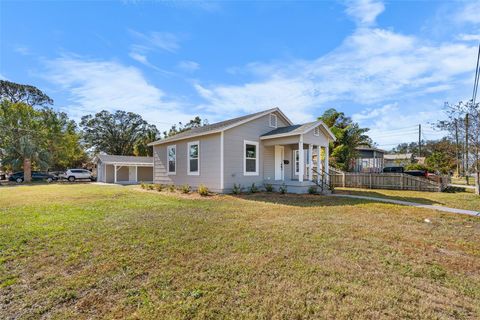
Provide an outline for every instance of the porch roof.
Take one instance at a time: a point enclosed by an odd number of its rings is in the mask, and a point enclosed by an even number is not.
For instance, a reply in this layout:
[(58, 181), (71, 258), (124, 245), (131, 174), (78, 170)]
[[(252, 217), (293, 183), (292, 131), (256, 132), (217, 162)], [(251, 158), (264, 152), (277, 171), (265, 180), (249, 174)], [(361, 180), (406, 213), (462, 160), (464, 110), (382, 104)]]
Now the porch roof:
[(319, 120), (318, 121), (310, 122), (303, 124), (286, 126), (284, 127), (280, 127), (264, 134), (260, 137), (262, 140), (275, 138), (282, 137), (304, 134), (312, 130), (318, 126), (322, 127), (327, 136), (332, 140), (335, 141), (336, 139), (332, 132), (330, 130), (324, 123), (323, 121)]

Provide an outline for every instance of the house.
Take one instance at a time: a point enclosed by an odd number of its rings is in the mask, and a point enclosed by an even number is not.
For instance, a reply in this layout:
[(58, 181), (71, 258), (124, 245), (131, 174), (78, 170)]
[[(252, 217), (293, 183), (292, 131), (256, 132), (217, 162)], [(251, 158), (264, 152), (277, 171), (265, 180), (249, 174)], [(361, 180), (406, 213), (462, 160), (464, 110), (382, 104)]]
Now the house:
[(127, 184), (135, 184), (139, 182), (153, 182), (153, 157), (124, 156), (110, 155), (98, 155), (93, 159), (96, 166), (97, 176), (97, 182)]
[(424, 164), (425, 162), (425, 157), (417, 157), (412, 153), (405, 153), (401, 154), (386, 154), (384, 155), (385, 163), (385, 167), (390, 167), (399, 166), (404, 167), (410, 164), (418, 163), (420, 164)]
[(230, 192), (235, 184), (247, 187), (252, 185), (261, 186), (267, 183), (277, 188), (285, 183), (288, 192), (303, 193), (307, 192), (309, 187), (323, 181), (317, 172), (328, 172), (328, 157), (317, 156), (314, 164), (313, 155), (328, 154), (328, 144), (336, 138), (322, 121), (316, 121), (303, 124), (295, 124), (278, 108), (271, 109), (205, 126), (194, 128), (171, 137), (150, 143), (153, 147), (154, 159), (154, 183), (180, 185), (187, 184), (195, 188), (202, 184), (215, 192), (225, 193)]
[(384, 165), (384, 155), (386, 151), (374, 147), (364, 146), (360, 146), (355, 148), (357, 150), (358, 154), (357, 158), (353, 159), (352, 164), (353, 172), (357, 172), (378, 173), (383, 171)]

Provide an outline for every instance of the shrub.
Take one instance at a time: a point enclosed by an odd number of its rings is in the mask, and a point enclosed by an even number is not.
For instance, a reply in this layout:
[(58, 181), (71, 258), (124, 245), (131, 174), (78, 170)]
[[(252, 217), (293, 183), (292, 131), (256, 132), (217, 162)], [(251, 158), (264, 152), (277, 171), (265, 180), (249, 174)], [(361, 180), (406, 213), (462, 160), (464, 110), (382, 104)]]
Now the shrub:
[(242, 187), (239, 183), (238, 186), (235, 182), (232, 189), (232, 193), (237, 195), (242, 193), (243, 188)]
[(412, 163), (414, 164), (409, 164), (403, 169), (408, 170), (422, 170), (429, 171), (427, 166), (424, 165), (419, 163)]
[(190, 185), (186, 184), (185, 184), (180, 187), (180, 191), (185, 194), (186, 194), (190, 193), (191, 189)]
[(161, 192), (163, 189), (163, 185), (159, 184), (157, 184), (156, 183), (155, 188), (158, 192)]
[(146, 189), (147, 187), (147, 186), (142, 180), (141, 184), (141, 188), (143, 189)]
[(154, 190), (154, 185), (152, 184), (148, 184), (147, 187), (148, 190)]
[(285, 194), (287, 191), (287, 187), (285, 183), (284, 183), (279, 187), (279, 191), (281, 194)]
[(250, 193), (255, 193), (259, 191), (256, 185), (254, 184), (256, 183), (252, 183), (252, 184), (249, 189), (248, 189)]
[(273, 192), (274, 190), (274, 189), (272, 184), (266, 184), (264, 185), (266, 192)]
[(308, 189), (308, 193), (311, 194), (317, 194), (318, 190), (317, 191), (317, 186), (310, 186)]
[(205, 185), (201, 184), (198, 188), (198, 193), (202, 196), (208, 196), (209, 192), (208, 188)]
[(171, 192), (175, 192), (175, 185), (171, 184), (172, 185), (168, 185), (168, 190)]

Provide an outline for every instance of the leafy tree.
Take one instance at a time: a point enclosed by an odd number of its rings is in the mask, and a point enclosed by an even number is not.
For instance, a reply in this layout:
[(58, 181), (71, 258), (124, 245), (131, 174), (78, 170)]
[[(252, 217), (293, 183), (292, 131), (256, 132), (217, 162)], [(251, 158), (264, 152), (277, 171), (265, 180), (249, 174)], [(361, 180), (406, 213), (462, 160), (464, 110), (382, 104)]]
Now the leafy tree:
[(165, 138), (172, 136), (185, 131), (189, 130), (193, 128), (200, 127), (206, 125), (208, 125), (208, 120), (203, 120), (198, 116), (191, 120), (186, 124), (184, 126), (180, 121), (177, 126), (177, 124), (172, 125), (172, 126), (168, 131), (164, 131), (163, 134)]
[(153, 148), (148, 146), (148, 143), (152, 142), (158, 139), (159, 131), (155, 127), (148, 130), (147, 131), (134, 146), (134, 155), (139, 156), (153, 156)]
[(455, 166), (455, 162), (453, 158), (453, 160), (444, 153), (442, 152), (433, 152), (430, 156), (426, 158), (426, 164), (432, 171), (439, 172), (444, 174), (448, 174)]
[(343, 170), (348, 171), (351, 169), (353, 159), (355, 159), (358, 155), (356, 148), (361, 145), (370, 145), (373, 143), (366, 133), (370, 130), (367, 128), (361, 128), (358, 124), (353, 122), (351, 118), (346, 116), (343, 112), (339, 112), (333, 108), (325, 111), (325, 112), (319, 119), (323, 121), (330, 129), (337, 139), (336, 141), (332, 143), (330, 147), (332, 160), (331, 163)]
[(53, 104), (53, 100), (39, 89), (33, 86), (20, 84), (4, 80), (0, 80), (0, 100), (7, 100), (13, 103), (23, 102), (33, 107), (38, 106), (44, 106)]
[(95, 153), (104, 152), (108, 154), (121, 155), (135, 155), (135, 149), (139, 150), (146, 147), (147, 142), (151, 142), (148, 137), (152, 137), (153, 133), (158, 134), (156, 127), (147, 123), (140, 115), (130, 112), (118, 110), (113, 113), (104, 110), (94, 115), (89, 115), (82, 117), (80, 124), (83, 131), (83, 138), (88, 148), (92, 148)]

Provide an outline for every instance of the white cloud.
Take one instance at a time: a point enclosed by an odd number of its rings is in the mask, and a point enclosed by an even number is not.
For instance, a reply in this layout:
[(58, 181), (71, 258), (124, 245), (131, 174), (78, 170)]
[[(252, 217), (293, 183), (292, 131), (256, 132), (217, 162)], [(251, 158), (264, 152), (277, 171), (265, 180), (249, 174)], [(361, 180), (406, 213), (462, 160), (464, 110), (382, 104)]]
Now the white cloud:
[(475, 24), (480, 24), (480, 1), (475, 1), (475, 0), (467, 3), (456, 13), (455, 18), (458, 22), (468, 23)]
[(465, 41), (476, 41), (476, 42), (480, 41), (480, 34), (460, 34), (457, 38), (457, 39)]
[(178, 67), (179, 68), (183, 70), (188, 72), (192, 72), (198, 70), (200, 66), (198, 62), (186, 60), (184, 61), (179, 62)]
[(145, 119), (161, 128), (167, 128), (170, 124), (191, 119), (193, 115), (183, 111), (186, 105), (181, 102), (167, 98), (165, 92), (148, 82), (139, 69), (112, 61), (85, 60), (80, 57), (67, 56), (53, 60), (47, 62), (47, 71), (44, 76), (49, 81), (58, 85), (67, 93), (70, 104), (66, 108), (70, 115), (77, 119), (86, 114), (97, 112), (104, 109), (111, 111), (119, 109), (141, 114)]
[(365, 110), (360, 112), (353, 115), (352, 118), (355, 122), (359, 122), (376, 118), (380, 116), (389, 115), (393, 112), (392, 111), (398, 110), (398, 104), (394, 103), (396, 104), (387, 104), (382, 107), (378, 108), (368, 108)]
[(346, 13), (353, 18), (358, 25), (364, 26), (368, 26), (374, 24), (377, 16), (383, 12), (385, 8), (383, 3), (381, 1), (373, 0), (350, 0), (346, 2)]
[(145, 50), (158, 49), (170, 52), (172, 53), (177, 51), (180, 47), (179, 41), (179, 37), (172, 33), (166, 32), (157, 32), (143, 33), (133, 30), (129, 30), (130, 34), (141, 44), (134, 45), (133, 48), (135, 51), (140, 52)]

